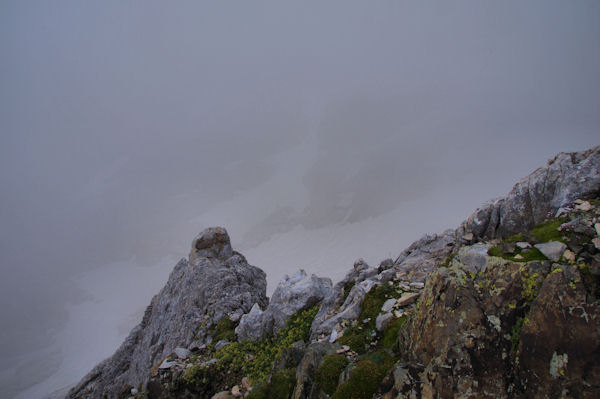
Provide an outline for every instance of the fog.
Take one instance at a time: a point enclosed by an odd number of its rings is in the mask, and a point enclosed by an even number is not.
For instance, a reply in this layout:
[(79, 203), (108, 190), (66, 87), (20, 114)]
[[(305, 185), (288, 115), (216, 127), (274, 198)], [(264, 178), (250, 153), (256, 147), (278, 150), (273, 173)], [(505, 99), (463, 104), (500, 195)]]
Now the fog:
[(558, 151), (580, 150), (600, 143), (600, 5), (597, 1), (411, 2), (250, 2), (16, 1), (0, 2), (0, 359), (0, 397), (39, 397), (74, 383), (100, 360), (111, 354), (141, 317), (139, 313), (163, 284), (176, 261), (187, 254), (193, 236), (211, 224), (227, 227), (235, 247), (268, 273), (269, 293), (283, 275), (301, 268), (339, 280), (355, 259), (362, 256), (372, 264), (394, 256), (422, 234), (454, 227), (483, 201), (507, 193), (512, 185)]

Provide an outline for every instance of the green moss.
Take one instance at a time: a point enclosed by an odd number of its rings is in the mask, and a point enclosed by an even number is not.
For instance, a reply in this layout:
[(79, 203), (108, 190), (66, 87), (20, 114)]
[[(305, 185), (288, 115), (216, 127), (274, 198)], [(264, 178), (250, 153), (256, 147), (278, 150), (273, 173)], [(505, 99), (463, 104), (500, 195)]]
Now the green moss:
[(403, 315), (402, 317), (393, 319), (386, 328), (383, 333), (382, 344), (385, 348), (393, 349), (397, 349), (398, 337), (400, 330), (407, 320), (407, 316)]
[(348, 364), (348, 361), (345, 356), (338, 354), (331, 354), (325, 356), (315, 375), (315, 381), (320, 388), (329, 395), (332, 395), (335, 391), (337, 387), (340, 374)]
[(331, 399), (369, 399), (373, 396), (385, 375), (385, 368), (369, 360), (364, 360), (358, 362), (351, 372), (351, 375), (348, 381), (338, 386), (337, 390), (336, 390)]
[(503, 241), (505, 242), (514, 243), (519, 242), (523, 242), (527, 241), (524, 235), (520, 233), (518, 234), (517, 234), (510, 236)]
[(337, 341), (342, 345), (348, 345), (352, 350), (358, 353), (363, 353), (367, 350), (367, 346), (371, 341), (374, 330), (361, 325), (347, 329), (344, 331), (344, 335)]
[(269, 385), (266, 381), (258, 385), (253, 387), (252, 390), (247, 397), (247, 399), (269, 399)]
[(541, 242), (558, 241), (564, 241), (563, 234), (562, 232), (558, 231), (558, 229), (561, 225), (567, 221), (563, 216), (558, 218), (552, 218), (545, 221), (538, 225), (533, 229), (531, 230), (531, 234), (538, 240)]
[(215, 332), (214, 334), (213, 341), (217, 342), (221, 340), (234, 341), (236, 340), (235, 330), (236, 324), (227, 317), (222, 317), (218, 322), (215, 328)]
[(291, 395), (296, 384), (295, 371), (293, 368), (276, 371), (272, 376), (270, 381), (267, 384), (266, 382), (253, 389), (247, 397), (249, 399), (288, 399)]
[(358, 360), (371, 361), (379, 366), (383, 367), (384, 371), (389, 371), (395, 362), (395, 358), (385, 351), (380, 349), (376, 351), (365, 354), (360, 357)]
[[(533, 261), (548, 260), (537, 248), (532, 247), (524, 250), (517, 248), (513, 254), (504, 254), (498, 246), (493, 246), (488, 251), (488, 255), (498, 257), (515, 262), (519, 262), (523, 263)], [(515, 257), (520, 254), (520, 259)]]

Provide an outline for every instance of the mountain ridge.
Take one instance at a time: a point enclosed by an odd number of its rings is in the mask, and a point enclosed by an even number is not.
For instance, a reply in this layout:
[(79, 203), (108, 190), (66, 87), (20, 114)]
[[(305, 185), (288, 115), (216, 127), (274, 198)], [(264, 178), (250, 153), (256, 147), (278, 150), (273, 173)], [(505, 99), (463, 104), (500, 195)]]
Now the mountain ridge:
[[(576, 215), (577, 201), (598, 197), (600, 189), (600, 146), (585, 151), (558, 154), (515, 185), (506, 197), (488, 202), (478, 209), (455, 230), (448, 230), (441, 234), (427, 235), (413, 243), (394, 260), (385, 260), (376, 268), (358, 260), (345, 278), (334, 286), (326, 279), (300, 274), (283, 280), (270, 302), (265, 296), (266, 282), (263, 271), (247, 264), (242, 255), (233, 251), (224, 228), (209, 228), (193, 240), (189, 260), (183, 259), (176, 265), (165, 287), (152, 301), (143, 319), (113, 356), (94, 368), (69, 394), (68, 398), (145, 396), (159, 398), (182, 397), (195, 398), (241, 394), (255, 397), (274, 388), (284, 369), (292, 387), (285, 397), (308, 398), (340, 397), (365, 362), (373, 362), (360, 357), (373, 353), (380, 353), (381, 375), (373, 391), (357, 397), (370, 397), (377, 392), (380, 397), (427, 397), (431, 394), (443, 397), (487, 397), (474, 376), (473, 365), (451, 371), (458, 375), (467, 374), (463, 379), (445, 373), (441, 358), (470, 363), (475, 357), (464, 355), (475, 336), (484, 339), (488, 347), (507, 345), (500, 337), (490, 335), (487, 324), (510, 330), (525, 319), (514, 312), (490, 314), (491, 318), (472, 320), (472, 337), (446, 347), (464, 353), (457, 358), (435, 350), (426, 360), (417, 354), (422, 350), (429, 351), (450, 335), (447, 330), (437, 333), (427, 309), (432, 309), (458, 332), (457, 322), (440, 307), (444, 300), (439, 296), (449, 285), (463, 292), (469, 276), (473, 282), (499, 268), (511, 268), (516, 260), (490, 256), (487, 252), (500, 245), (513, 248), (502, 240), (517, 234), (524, 234), (549, 217)], [(223, 351), (243, 348), (243, 342), (264, 342), (263, 337), (280, 335), (287, 322), (300, 312), (318, 306), (311, 322), (307, 342), (279, 349), (265, 381), (250, 381), (237, 364), (224, 362)], [(316, 374), (333, 355), (339, 355), (353, 366), (344, 373), (338, 373), (337, 391), (325, 392)], [(510, 380), (493, 386), (496, 397), (527, 397), (531, 387), (522, 386), (518, 367)], [(545, 256), (537, 261), (541, 266), (525, 263), (536, 270), (542, 282), (526, 280), (535, 272), (520, 272), (518, 278), (537, 287), (553, 275), (552, 266)], [(577, 254), (589, 255), (588, 264), (595, 276), (598, 249), (588, 242)], [(199, 371), (215, 379), (224, 381), (208, 390), (194, 386)], [(537, 296), (530, 301), (510, 303), (520, 312), (535, 310)], [(469, 300), (474, 304), (498, 299), (472, 294)], [(537, 293), (560, 292), (556, 283)], [(597, 314), (597, 302), (593, 297), (590, 301), (590, 314)], [(458, 381), (448, 390), (439, 381)], [(392, 348), (377, 346), (387, 339), (393, 342)], [(510, 285), (519, 282), (502, 275), (503, 282)], [(428, 341), (421, 333), (425, 325), (430, 332)], [(512, 358), (501, 351), (491, 357)], [(563, 358), (552, 357), (555, 364), (564, 364)], [(223, 375), (223, 364), (229, 373), (229, 378)], [(373, 350), (361, 353), (365, 347), (373, 346)], [(523, 243), (536, 240), (523, 236)], [(549, 393), (537, 390), (541, 397)], [(243, 355), (258, 357), (254, 352)], [(499, 255), (513, 256), (501, 251)]]

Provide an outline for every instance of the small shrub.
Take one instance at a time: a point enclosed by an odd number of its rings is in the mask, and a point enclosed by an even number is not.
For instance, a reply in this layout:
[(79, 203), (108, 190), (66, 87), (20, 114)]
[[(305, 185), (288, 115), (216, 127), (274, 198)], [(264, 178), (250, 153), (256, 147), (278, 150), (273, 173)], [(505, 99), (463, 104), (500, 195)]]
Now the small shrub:
[(325, 355), (321, 364), (317, 370), (315, 378), (315, 381), (320, 388), (329, 395), (332, 395), (335, 391), (337, 387), (340, 374), (348, 364), (348, 361), (345, 356), (338, 354)]
[(358, 362), (354, 368), (352, 369), (350, 379), (346, 382), (338, 386), (337, 390), (336, 390), (331, 399), (371, 399), (386, 374), (384, 368), (369, 360), (364, 360)]
[(267, 383), (266, 382), (253, 389), (247, 397), (249, 399), (288, 399), (291, 395), (296, 384), (295, 371), (293, 368), (276, 371), (271, 377), (271, 381)]
[(389, 354), (384, 350), (379, 350), (372, 352), (370, 352), (360, 357), (360, 360), (371, 361), (379, 366), (383, 367), (383, 370), (386, 372), (390, 370), (395, 362), (395, 358)]

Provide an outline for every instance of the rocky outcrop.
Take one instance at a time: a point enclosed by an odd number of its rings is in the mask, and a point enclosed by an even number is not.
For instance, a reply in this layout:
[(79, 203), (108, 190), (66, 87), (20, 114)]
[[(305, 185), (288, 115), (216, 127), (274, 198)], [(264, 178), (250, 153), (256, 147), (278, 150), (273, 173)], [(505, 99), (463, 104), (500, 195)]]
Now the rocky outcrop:
[[(301, 271), (280, 283), (267, 307), (264, 273), (248, 265), (242, 255), (233, 252), (226, 233), (221, 227), (207, 230), (194, 239), (189, 261), (180, 261), (165, 288), (153, 300), (141, 325), (135, 329), (117, 353), (90, 373), (70, 395), (80, 397), (107, 392), (110, 398), (147, 379), (151, 364), (156, 366), (146, 392), (149, 398), (205, 398), (217, 393), (223, 397), (246, 395), (252, 387), (253, 397), (272, 397), (274, 392), (297, 399), (362, 397), (393, 398), (548, 398), (553, 397), (600, 398), (600, 323), (600, 147), (586, 151), (560, 154), (516, 184), (506, 198), (490, 202), (470, 216), (458, 229), (422, 237), (393, 260), (389, 258), (374, 268), (359, 259), (344, 279), (332, 287), (331, 281)], [(191, 360), (185, 347), (196, 352)], [(220, 342), (208, 346), (213, 337)]]
[[(593, 236), (591, 227), (596, 223), (600, 210), (586, 201), (588, 212), (572, 211), (563, 216), (568, 220), (562, 224), (547, 223), (546, 238), (558, 237), (567, 242), (576, 242), (579, 249), (572, 251), (576, 262), (563, 257), (566, 245), (555, 241), (544, 243), (559, 249), (535, 254), (531, 245), (522, 245), (523, 253), (499, 252), (503, 257), (490, 256), (485, 249), (502, 248), (502, 243), (494, 247), (481, 243), (460, 248), (450, 263), (435, 270), (429, 277), (421, 299), (399, 337), (402, 362), (392, 373), (393, 386), (384, 397), (446, 398), (463, 397), (517, 398), (521, 397), (542, 398), (594, 398), (600, 396), (600, 368), (597, 361), (600, 350), (600, 293), (597, 288), (600, 282), (600, 253), (590, 242)], [(534, 254), (539, 260), (523, 262), (517, 260)], [(583, 225), (576, 232), (568, 227)]]
[(275, 334), (285, 326), (288, 318), (297, 311), (311, 307), (321, 302), (325, 297), (329, 296), (332, 290), (332, 281), (328, 278), (320, 278), (314, 275), (308, 276), (303, 269), (290, 277), (286, 275), (279, 283), (265, 311), (261, 311), (259, 307), (255, 305), (248, 314), (244, 315), (235, 331), (239, 340), (256, 340), (267, 334)]
[(145, 313), (142, 322), (133, 329), (125, 341), (113, 356), (96, 366), (69, 394), (68, 398), (87, 398), (118, 397), (129, 392), (132, 387), (144, 386), (154, 365), (158, 367), (177, 347), (188, 347), (192, 343), (196, 346), (211, 340), (211, 333), (218, 321), (224, 317), (235, 318), (248, 311), (255, 304), (266, 306), (266, 275), (262, 270), (247, 263), (243, 256), (232, 252), (229, 238), (225, 229), (219, 227), (205, 230), (194, 241), (189, 261), (182, 259), (173, 269), (165, 286), (152, 300)]
[(573, 204), (574, 199), (594, 197), (600, 192), (600, 146), (586, 151), (567, 153), (560, 153), (549, 160), (546, 166), (537, 169), (533, 173), (519, 181), (505, 198), (492, 201), (475, 211), (461, 226), (458, 231), (460, 238), (471, 233), (477, 239), (505, 238), (521, 231), (530, 229), (550, 216), (554, 215), (563, 208)]
[(311, 339), (322, 339), (326, 336), (333, 341), (340, 329), (340, 323), (350, 320), (355, 320), (360, 314), (362, 301), (371, 289), (393, 280), (400, 283), (406, 291), (422, 289), (424, 281), (428, 274), (452, 252), (456, 241), (454, 231), (448, 230), (442, 234), (426, 235), (411, 245), (393, 262), (384, 261), (378, 268), (370, 268), (362, 259), (356, 262), (353, 268), (340, 283), (336, 284), (333, 291), (324, 301), (312, 325), (311, 334)]

